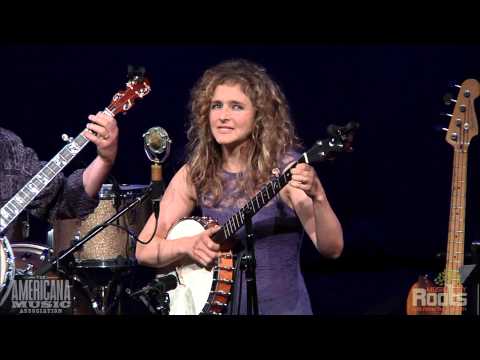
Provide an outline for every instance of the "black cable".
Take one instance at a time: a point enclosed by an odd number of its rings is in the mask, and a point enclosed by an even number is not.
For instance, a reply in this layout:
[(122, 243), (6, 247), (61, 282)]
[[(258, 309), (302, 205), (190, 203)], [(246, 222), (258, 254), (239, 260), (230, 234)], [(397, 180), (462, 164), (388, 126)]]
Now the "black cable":
[(132, 232), (128, 228), (118, 224), (110, 223), (111, 224), (104, 223), (97, 225), (89, 231), (93, 231), (95, 229), (105, 226), (113, 226), (121, 229), (128, 233), (135, 241), (140, 243), (144, 245), (146, 245), (152, 241), (157, 229), (158, 224), (157, 220), (155, 223), (155, 227), (153, 233), (151, 237), (148, 241), (144, 242), (145, 241), (140, 240), (136, 234)]
[(153, 239), (156, 233), (158, 224), (158, 220), (156, 218), (155, 223), (155, 225), (151, 238), (145, 242), (141, 240), (137, 237), (135, 237), (136, 241), (142, 244), (142, 245), (146, 245), (150, 243)]

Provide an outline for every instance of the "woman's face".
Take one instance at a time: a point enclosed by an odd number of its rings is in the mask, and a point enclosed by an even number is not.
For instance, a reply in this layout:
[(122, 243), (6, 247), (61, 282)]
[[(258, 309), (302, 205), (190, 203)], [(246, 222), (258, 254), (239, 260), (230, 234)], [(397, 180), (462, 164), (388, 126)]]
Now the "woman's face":
[(248, 140), (254, 128), (255, 110), (251, 101), (247, 95), (242, 90), (239, 84), (233, 85), (221, 84), (216, 87), (210, 105), (209, 120), (211, 131), (216, 141), (221, 145), (231, 147), (235, 147), (243, 144)]

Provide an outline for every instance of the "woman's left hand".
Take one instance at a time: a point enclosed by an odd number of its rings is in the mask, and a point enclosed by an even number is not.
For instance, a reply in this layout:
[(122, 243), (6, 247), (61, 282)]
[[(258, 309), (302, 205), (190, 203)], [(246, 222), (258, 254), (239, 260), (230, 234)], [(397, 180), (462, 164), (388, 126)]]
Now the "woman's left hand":
[(323, 201), (326, 196), (322, 185), (316, 173), (315, 169), (311, 166), (305, 163), (301, 163), (296, 165), (295, 167), (290, 170), (292, 175), (289, 185), (293, 187), (304, 191), (307, 196), (309, 196), (312, 200)]

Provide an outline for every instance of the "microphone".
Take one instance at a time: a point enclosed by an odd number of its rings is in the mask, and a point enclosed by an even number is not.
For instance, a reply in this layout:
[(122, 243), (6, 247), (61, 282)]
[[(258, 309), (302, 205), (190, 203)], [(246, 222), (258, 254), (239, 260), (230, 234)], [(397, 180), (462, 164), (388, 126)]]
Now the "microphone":
[(157, 275), (154, 280), (140, 290), (135, 292), (130, 295), (135, 296), (141, 294), (145, 294), (151, 291), (156, 291), (160, 293), (165, 293), (176, 288), (178, 284), (177, 277), (173, 274), (166, 275)]
[[(169, 137), (167, 132), (163, 128), (159, 127), (153, 127), (148, 130), (143, 136), (144, 140), (144, 147), (148, 158), (152, 161), (158, 163), (163, 163), (168, 156), (170, 152), (170, 146), (172, 142)], [(162, 155), (160, 154), (165, 153), (161, 159), (159, 159), (158, 155)]]
[[(161, 165), (169, 155), (170, 151), (170, 145), (172, 141), (170, 139), (167, 132), (162, 127), (152, 127), (143, 135), (144, 141), (144, 149), (147, 156), (152, 163), (151, 168), (151, 184), (150, 188), (151, 194), (151, 198), (155, 219), (158, 220), (159, 212), (160, 199), (164, 192), (164, 185)], [(161, 158), (158, 157), (163, 154)]]
[(168, 134), (164, 134), (162, 133), (166, 131), (165, 130), (159, 127), (157, 128), (153, 128), (150, 132), (149, 143), (150, 147), (156, 151), (162, 151), (166, 148), (168, 136)]
[(175, 289), (177, 287), (178, 283), (177, 277), (173, 274), (169, 274), (167, 275), (157, 275), (153, 282), (148, 285), (147, 288), (149, 290), (156, 290), (162, 293)]

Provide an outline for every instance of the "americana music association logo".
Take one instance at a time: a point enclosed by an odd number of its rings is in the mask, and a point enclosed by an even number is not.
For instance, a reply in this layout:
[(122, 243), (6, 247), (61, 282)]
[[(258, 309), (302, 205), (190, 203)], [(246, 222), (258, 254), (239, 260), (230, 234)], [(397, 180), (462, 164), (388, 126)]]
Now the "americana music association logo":
[(20, 279), (16, 279), (13, 283), (10, 295), (11, 312), (18, 314), (71, 314), (73, 300), (72, 300), (70, 283), (68, 279), (62, 279), (45, 276), (31, 276)]

